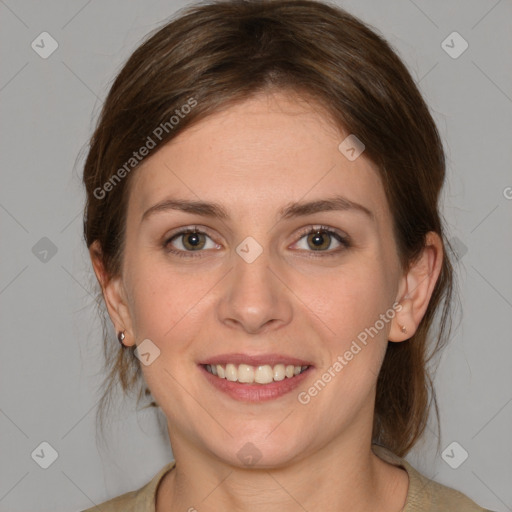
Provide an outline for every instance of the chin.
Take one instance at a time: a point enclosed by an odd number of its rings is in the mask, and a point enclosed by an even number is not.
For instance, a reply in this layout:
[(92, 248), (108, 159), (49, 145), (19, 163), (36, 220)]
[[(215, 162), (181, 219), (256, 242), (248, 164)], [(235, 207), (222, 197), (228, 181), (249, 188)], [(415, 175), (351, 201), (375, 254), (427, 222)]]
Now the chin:
[[(303, 448), (300, 448), (301, 444), (297, 439), (294, 439), (292, 433), (288, 433), (284, 432), (279, 435), (274, 432), (269, 435), (266, 433), (259, 436), (239, 435), (229, 439), (229, 441), (223, 443), (223, 450), (218, 452), (218, 443), (212, 451), (219, 458), (230, 464), (239, 468), (256, 469), (270, 469), (285, 466), (304, 452)], [(266, 432), (272, 432), (271, 428)]]

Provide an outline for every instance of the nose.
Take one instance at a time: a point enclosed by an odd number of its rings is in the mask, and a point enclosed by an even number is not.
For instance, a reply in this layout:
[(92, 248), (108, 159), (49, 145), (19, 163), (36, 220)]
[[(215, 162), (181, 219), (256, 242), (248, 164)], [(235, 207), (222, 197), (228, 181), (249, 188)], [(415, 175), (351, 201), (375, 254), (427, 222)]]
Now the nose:
[(224, 292), (218, 306), (219, 320), (230, 328), (239, 329), (251, 334), (255, 334), (277, 329), (289, 323), (292, 318), (292, 294), (285, 284), (285, 278), (279, 270), (278, 263), (270, 261), (268, 253), (265, 249), (254, 261), (247, 260), (235, 253), (234, 258), (234, 267), (227, 277), (224, 286)]

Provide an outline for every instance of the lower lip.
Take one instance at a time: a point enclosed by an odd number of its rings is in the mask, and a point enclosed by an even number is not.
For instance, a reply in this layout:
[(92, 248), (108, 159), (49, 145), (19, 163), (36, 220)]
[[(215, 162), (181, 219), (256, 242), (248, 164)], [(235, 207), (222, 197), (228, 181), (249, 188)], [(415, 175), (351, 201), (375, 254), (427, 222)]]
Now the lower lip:
[(251, 402), (259, 402), (276, 399), (294, 390), (308, 377), (310, 372), (313, 368), (312, 366), (308, 367), (305, 371), (293, 377), (289, 378), (285, 377), (282, 381), (274, 381), (268, 384), (249, 384), (230, 381), (224, 378), (220, 378), (208, 372), (204, 366), (199, 365), (209, 382), (218, 389), (229, 395), (232, 398), (240, 401)]

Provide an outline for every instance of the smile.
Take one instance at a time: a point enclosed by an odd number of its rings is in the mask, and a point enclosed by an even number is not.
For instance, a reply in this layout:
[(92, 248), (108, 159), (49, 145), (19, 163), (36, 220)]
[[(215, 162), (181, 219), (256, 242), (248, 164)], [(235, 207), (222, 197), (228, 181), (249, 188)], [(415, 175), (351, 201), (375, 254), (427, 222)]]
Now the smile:
[(303, 383), (314, 370), (313, 366), (309, 365), (303, 366), (287, 365), (279, 363), (272, 365), (262, 365), (254, 366), (243, 363), (236, 365), (232, 363), (216, 364), (198, 364), (208, 383), (215, 389), (235, 400), (248, 403), (264, 402), (286, 396)]
[(298, 366), (281, 364), (252, 366), (247, 364), (241, 364), (237, 365), (230, 363), (224, 365), (220, 364), (215, 365), (211, 364), (204, 365), (205, 369), (211, 374), (228, 381), (249, 384), (256, 384), (265, 385), (273, 382), (277, 382), (297, 376), (309, 368), (309, 366)]

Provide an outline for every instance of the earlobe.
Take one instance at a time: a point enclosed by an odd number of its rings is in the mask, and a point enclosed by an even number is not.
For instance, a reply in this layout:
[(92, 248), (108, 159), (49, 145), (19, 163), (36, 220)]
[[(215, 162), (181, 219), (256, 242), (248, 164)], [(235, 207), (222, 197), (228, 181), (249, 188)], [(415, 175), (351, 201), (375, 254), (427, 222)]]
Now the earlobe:
[(404, 341), (412, 337), (416, 331), (426, 311), (436, 283), (441, 271), (443, 256), (442, 240), (437, 233), (429, 232), (426, 236), (425, 246), (421, 255), (410, 267), (407, 273), (403, 278), (401, 289), (402, 297), (397, 297), (397, 300), (402, 306), (393, 320), (388, 337), (389, 341), (396, 342)]
[(103, 296), (107, 309), (108, 313), (117, 333), (121, 331), (125, 333), (124, 345), (128, 346), (131, 344), (129, 339), (133, 340), (131, 320), (125, 295), (121, 276), (110, 277), (107, 273), (104, 267), (101, 249), (98, 241), (94, 241), (89, 250), (90, 255), (95, 274), (101, 287)]
[(391, 324), (390, 331), (388, 335), (388, 340), (394, 342), (399, 342), (404, 341), (412, 337), (416, 329), (412, 330), (411, 313), (412, 301), (404, 296), (399, 303), (399, 307)]

